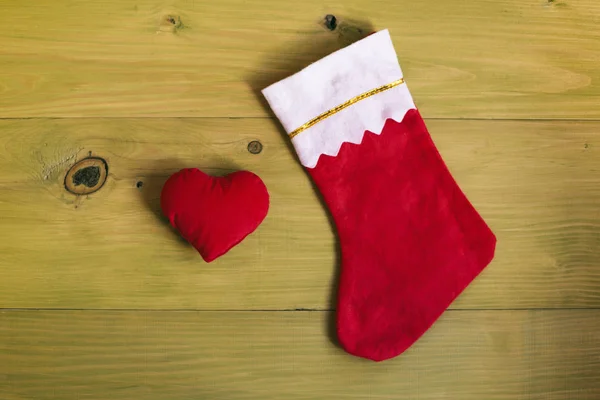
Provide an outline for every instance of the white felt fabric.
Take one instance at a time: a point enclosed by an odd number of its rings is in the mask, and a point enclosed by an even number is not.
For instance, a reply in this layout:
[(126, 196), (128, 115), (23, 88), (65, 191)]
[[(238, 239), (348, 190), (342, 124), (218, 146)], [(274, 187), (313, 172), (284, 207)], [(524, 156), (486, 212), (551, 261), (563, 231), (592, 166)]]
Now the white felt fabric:
[[(383, 30), (367, 37), (318, 61), (295, 74), (264, 89), (263, 94), (288, 134), (321, 114), (361, 94), (403, 78), (403, 75), (388, 30)], [(301, 162), (305, 167), (314, 168), (322, 154), (336, 156), (343, 142), (360, 143), (366, 129), (378, 135), (389, 117), (400, 123), (408, 110), (416, 108), (405, 83), (393, 88), (360, 101), (320, 122), (295, 136), (292, 141)]]

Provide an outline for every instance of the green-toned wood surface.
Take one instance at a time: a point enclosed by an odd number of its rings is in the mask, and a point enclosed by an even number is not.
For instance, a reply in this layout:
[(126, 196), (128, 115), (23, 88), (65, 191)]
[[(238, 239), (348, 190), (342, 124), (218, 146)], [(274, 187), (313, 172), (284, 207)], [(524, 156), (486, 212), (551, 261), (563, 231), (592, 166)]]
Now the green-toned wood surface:
[[(529, 118), (600, 118), (600, 45), (600, 3), (596, 0), (497, 0), (461, 1), (319, 0), (290, 1), (272, 0), (247, 1), (239, 0), (135, 0), (70, 1), (3, 0), (0, 9), (4, 21), (0, 26), (0, 117), (73, 116), (267, 116), (257, 91), (359, 37), (358, 28), (364, 32), (390, 28), (407, 81), (425, 117)], [(336, 15), (346, 28), (342, 39), (319, 24), (328, 12)]]
[[(0, 194), (0, 254), (0, 304), (5, 307), (188, 309), (259, 309), (332, 308), (332, 285), (337, 279), (335, 236), (324, 208), (274, 122), (268, 119), (166, 119), (45, 119), (0, 121)], [(596, 307), (600, 306), (600, 272), (598, 268), (600, 183), (600, 122), (448, 121), (427, 120), (431, 133), (459, 184), (499, 237), (496, 259), (453, 306), (459, 308)], [(263, 178), (272, 196), (269, 216), (256, 232), (225, 256), (207, 266), (193, 248), (181, 241), (160, 216), (158, 198), (163, 181), (180, 168), (194, 166), (219, 174), (238, 169), (251, 169)], [(63, 187), (64, 176), (71, 164), (90, 153), (106, 158), (110, 175), (102, 190), (82, 198), (69, 194)], [(247, 151), (248, 142), (259, 139), (264, 151), (256, 155)]]
[(467, 400), (560, 399), (597, 400), (600, 396), (600, 312), (596, 310), (572, 311), (450, 311), (412, 348), (401, 357), (380, 364), (348, 356), (330, 342), (328, 325), (332, 314), (321, 312), (194, 312), (8, 311), (0, 314), (0, 398), (13, 400), (30, 399), (213, 399), (459, 399)]
[[(600, 3), (594, 0), (368, 1), (112, 0), (0, 1), (0, 338), (0, 400), (63, 399), (301, 399), (594, 400), (600, 398), (600, 68)], [(458, 183), (498, 236), (497, 257), (414, 347), (398, 358), (377, 364), (347, 355), (333, 343), (333, 310), (339, 268), (335, 232), (313, 187), (258, 91), (373, 30), (389, 28), (408, 84), (441, 153)], [(270, 214), (258, 230), (225, 256), (208, 265), (160, 217), (158, 198), (163, 181), (182, 167), (199, 167), (215, 175), (248, 168), (262, 176), (271, 194)], [(68, 168), (89, 155), (105, 158), (109, 168), (106, 184), (97, 192), (77, 198), (62, 187)], [(321, 24), (326, 13), (336, 14), (340, 25), (332, 33)], [(258, 140), (264, 148), (258, 155), (248, 152), (249, 142)]]

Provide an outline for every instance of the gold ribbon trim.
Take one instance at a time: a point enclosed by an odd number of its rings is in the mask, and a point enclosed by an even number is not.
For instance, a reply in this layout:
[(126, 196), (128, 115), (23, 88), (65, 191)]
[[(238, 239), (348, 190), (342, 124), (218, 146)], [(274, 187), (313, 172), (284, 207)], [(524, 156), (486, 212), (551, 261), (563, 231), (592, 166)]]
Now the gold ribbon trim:
[(288, 134), (291, 140), (293, 138), (302, 132), (329, 117), (358, 102), (372, 96), (400, 85), (404, 83), (404, 78), (399, 79), (390, 83), (361, 94), (323, 113), (304, 124), (295, 130)]

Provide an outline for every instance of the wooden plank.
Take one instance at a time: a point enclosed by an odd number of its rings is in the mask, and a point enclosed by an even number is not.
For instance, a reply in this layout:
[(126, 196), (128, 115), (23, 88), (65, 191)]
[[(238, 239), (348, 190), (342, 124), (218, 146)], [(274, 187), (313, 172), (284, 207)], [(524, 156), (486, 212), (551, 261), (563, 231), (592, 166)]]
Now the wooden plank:
[[(83, 119), (61, 120), (0, 120), (0, 307), (191, 309), (258, 309), (333, 308), (332, 294), (337, 275), (335, 235), (313, 187), (274, 122), (267, 119)], [(600, 307), (600, 156), (600, 122), (427, 121), (437, 144), (460, 185), (497, 234), (499, 241), (496, 259), (453, 306), (460, 308)], [(158, 197), (165, 178), (180, 168), (195, 166), (218, 174), (237, 169), (252, 169), (264, 179), (272, 196), (269, 215), (257, 232), (216, 262), (206, 265), (192, 248), (177, 237), (160, 216)], [(99, 192), (79, 198), (63, 190), (63, 179), (70, 165), (90, 153), (108, 160), (109, 180)], [(248, 142), (260, 139), (265, 149), (257, 156), (246, 151)]]
[(575, 311), (450, 311), (415, 345), (400, 357), (379, 364), (347, 355), (330, 342), (326, 329), (331, 314), (320, 312), (106, 312), (14, 311), (0, 313), (0, 397), (4, 399), (158, 399), (367, 399), (499, 399), (563, 399), (594, 400), (600, 398), (600, 310)]
[[(600, 4), (595, 0), (493, 0), (444, 2), (435, 0), (393, 4), (383, 0), (368, 1), (354, 0), (259, 1), (225, 0), (217, 2), (182, 0), (106, 0), (93, 2), (62, 0), (43, 2), (28, 0), (4, 0), (0, 6), (3, 18), (0, 28), (0, 117), (63, 116), (262, 116), (269, 114), (257, 91), (343, 46), (361, 28), (363, 33), (385, 28), (391, 30), (410, 87), (421, 110), (427, 117), (540, 118), (600, 118), (600, 71), (597, 67), (600, 60)], [(343, 23), (336, 32), (328, 32), (319, 24), (326, 13), (335, 13)]]

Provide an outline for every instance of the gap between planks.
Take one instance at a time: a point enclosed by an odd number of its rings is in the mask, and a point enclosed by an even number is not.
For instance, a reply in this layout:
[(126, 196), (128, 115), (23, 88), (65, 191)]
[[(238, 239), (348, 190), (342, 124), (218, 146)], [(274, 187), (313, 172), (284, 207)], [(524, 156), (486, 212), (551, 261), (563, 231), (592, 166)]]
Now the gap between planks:
[[(91, 120), (106, 119), (115, 120), (138, 119), (210, 119), (235, 120), (241, 119), (262, 120), (276, 120), (276, 117), (262, 116), (169, 116), (104, 116), (66, 117), (63, 116), (59, 117), (0, 117), (0, 121), (40, 120)], [(423, 117), (424, 120), (437, 121), (496, 121), (519, 122), (600, 122), (599, 118), (506, 118), (492, 118), (470, 117)]]
[[(244, 313), (267, 312), (336, 312), (336, 309), (305, 308), (287, 309), (192, 309), (154, 309), (132, 308), (0, 308), (0, 313), (5, 312), (27, 312), (31, 311), (48, 312), (81, 312), (85, 311), (96, 312), (161, 312), (192, 312), (196, 313), (205, 312), (219, 312)], [(449, 308), (444, 312), (486, 312), (495, 311), (499, 312), (514, 311), (586, 311), (584, 310), (596, 311), (600, 310), (600, 307), (569, 307), (565, 308), (553, 307), (537, 307), (535, 308)]]

